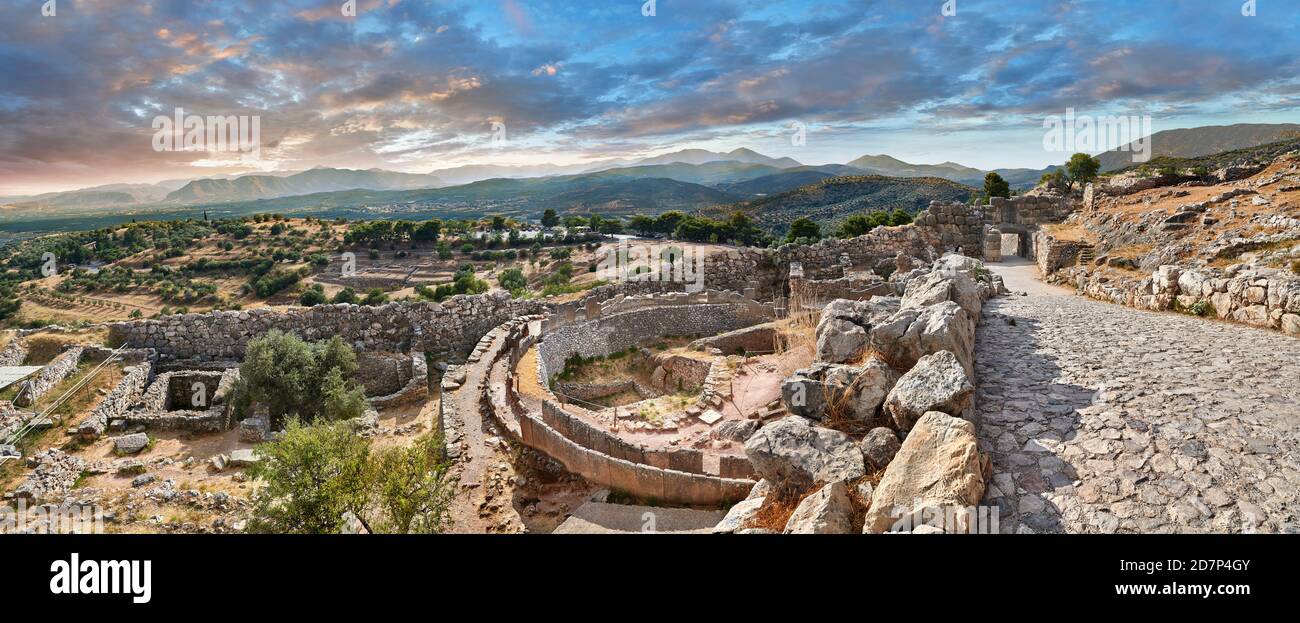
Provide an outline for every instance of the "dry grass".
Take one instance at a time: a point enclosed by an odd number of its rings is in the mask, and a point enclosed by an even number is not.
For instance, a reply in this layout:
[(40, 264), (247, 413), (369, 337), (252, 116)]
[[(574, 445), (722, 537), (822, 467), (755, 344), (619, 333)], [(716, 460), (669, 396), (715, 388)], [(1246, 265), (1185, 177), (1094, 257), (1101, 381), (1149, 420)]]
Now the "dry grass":
[(1096, 244), (1095, 234), (1089, 231), (1081, 225), (1072, 223), (1061, 223), (1059, 224), (1049, 224), (1041, 226), (1047, 233), (1058, 240), (1070, 242), (1080, 242), (1090, 244)]
[(101, 329), (74, 333), (53, 333), (32, 335), (27, 338), (28, 353), (25, 363), (29, 365), (43, 365), (47, 364), (63, 351), (64, 347), (73, 344), (102, 343), (107, 335), (107, 331)]
[(794, 511), (805, 498), (820, 490), (821, 486), (815, 486), (808, 491), (798, 495), (782, 494), (775, 492), (767, 496), (757, 512), (743, 527), (764, 529), (779, 533), (783, 532), (785, 527)]

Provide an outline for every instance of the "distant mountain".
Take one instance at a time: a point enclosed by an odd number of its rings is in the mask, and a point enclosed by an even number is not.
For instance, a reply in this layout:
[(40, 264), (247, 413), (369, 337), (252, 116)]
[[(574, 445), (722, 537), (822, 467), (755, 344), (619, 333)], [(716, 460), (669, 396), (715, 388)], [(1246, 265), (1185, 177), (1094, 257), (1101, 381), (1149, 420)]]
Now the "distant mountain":
[(300, 195), (225, 204), (214, 206), (233, 213), (326, 211), (334, 209), (362, 209), (375, 213), (423, 212), (446, 218), (481, 218), (485, 213), (524, 217), (536, 217), (549, 207), (565, 213), (624, 215), (640, 213), (653, 215), (672, 210), (694, 211), (716, 204), (727, 204), (740, 200), (739, 196), (705, 186), (666, 178), (636, 177), (597, 174), (518, 179), (500, 178), (436, 189), (401, 191), (353, 190)]
[(675, 163), (631, 166), (610, 169), (583, 174), (588, 176), (601, 177), (665, 178), (684, 182), (712, 186), (731, 184), (781, 172), (784, 169), (762, 164), (752, 164), (735, 161), (716, 161), (699, 164)]
[[(1226, 126), (1209, 126), (1156, 132), (1150, 136), (1151, 157), (1191, 158), (1250, 148), (1300, 137), (1300, 124), (1238, 124)], [(1104, 171), (1116, 170), (1134, 166), (1133, 149), (1137, 143), (1129, 143), (1130, 151), (1113, 150), (1100, 154), (1098, 158)]]
[(895, 177), (941, 177), (945, 179), (966, 181), (978, 179), (982, 180), (986, 172), (954, 163), (948, 162), (936, 165), (911, 164), (887, 155), (867, 155), (851, 161), (847, 165), (879, 175)]
[(724, 206), (712, 206), (700, 212), (720, 219), (738, 209), (752, 217), (760, 227), (777, 232), (787, 230), (790, 222), (799, 217), (808, 217), (827, 228), (850, 214), (884, 210), (902, 209), (913, 213), (925, 208), (933, 200), (966, 201), (976, 192), (975, 188), (937, 177), (899, 178), (872, 175), (833, 177), (776, 195)]
[(750, 197), (766, 196), (781, 193), (837, 176), (852, 175), (861, 175), (864, 171), (844, 165), (826, 165), (815, 167), (796, 167), (747, 180), (714, 186), (720, 190)]
[(722, 161), (740, 162), (750, 164), (761, 164), (779, 168), (798, 167), (802, 164), (788, 157), (778, 158), (772, 158), (746, 148), (740, 148), (726, 153), (716, 152), (700, 149), (693, 149), (683, 150), (649, 158), (638, 160), (636, 164), (641, 165), (664, 164), (672, 163), (699, 164)]
[(212, 178), (195, 180), (166, 195), (166, 201), (181, 203), (213, 203), (262, 199), (359, 189), (368, 190), (398, 190), (439, 187), (444, 185), (441, 179), (431, 175), (400, 173), (377, 169), (363, 170), (316, 168), (284, 177), (269, 175), (247, 175), (229, 179)]
[(160, 201), (167, 195), (167, 190), (156, 185), (142, 184), (112, 184), (96, 187), (63, 192), (46, 193), (33, 196), (7, 198), (0, 202), (16, 208), (29, 210), (63, 208), (85, 208), (135, 205)]
[(468, 184), (489, 179), (506, 178), (516, 179), (521, 178), (535, 178), (576, 174), (604, 167), (589, 163), (576, 165), (525, 165), (521, 166), (501, 165), (469, 165), (433, 170), (430, 174), (452, 186)]

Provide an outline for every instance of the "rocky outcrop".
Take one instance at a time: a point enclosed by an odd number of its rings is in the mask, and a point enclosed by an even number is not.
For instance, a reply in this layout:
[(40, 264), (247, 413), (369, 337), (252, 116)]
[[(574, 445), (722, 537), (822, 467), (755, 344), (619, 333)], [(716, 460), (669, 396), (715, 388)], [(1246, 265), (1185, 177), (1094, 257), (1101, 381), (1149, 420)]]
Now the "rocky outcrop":
[(861, 451), (849, 436), (841, 432), (812, 425), (807, 419), (797, 416), (787, 416), (762, 428), (745, 443), (745, 452), (758, 474), (775, 488), (787, 492), (803, 492), (817, 483), (830, 483), (855, 480), (866, 474)]
[(910, 431), (917, 420), (927, 412), (937, 411), (960, 417), (972, 403), (974, 388), (964, 368), (955, 355), (948, 351), (942, 351), (923, 358), (910, 370), (901, 377), (885, 400), (885, 412), (899, 431)]
[(85, 460), (56, 449), (48, 449), (37, 454), (29, 459), (29, 465), (34, 467), (33, 471), (13, 492), (13, 497), (40, 502), (58, 499), (73, 488), (86, 466)]
[[(863, 533), (882, 533), (899, 526), (910, 527), (933, 522), (935, 517), (945, 518), (942, 528), (949, 532), (968, 532), (970, 528), (968, 510), (978, 504), (984, 493), (985, 483), (990, 466), (987, 458), (979, 452), (974, 426), (971, 422), (937, 412), (929, 412), (920, 418), (906, 439), (873, 492), (863, 529)], [(945, 520), (953, 517), (952, 525)]]

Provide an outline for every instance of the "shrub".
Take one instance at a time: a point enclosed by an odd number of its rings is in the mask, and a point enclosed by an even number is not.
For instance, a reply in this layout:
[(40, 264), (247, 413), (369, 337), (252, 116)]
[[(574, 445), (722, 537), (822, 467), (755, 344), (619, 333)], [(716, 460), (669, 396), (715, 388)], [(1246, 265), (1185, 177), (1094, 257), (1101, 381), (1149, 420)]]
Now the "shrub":
[(292, 419), (280, 440), (259, 445), (258, 451), (263, 460), (249, 470), (251, 475), (266, 483), (254, 493), (252, 514), (247, 528), (249, 532), (316, 534), (341, 532), (347, 514), (355, 516), (370, 533), (438, 533), (450, 526), (449, 510), (455, 484), (436, 437), (425, 435), (408, 448), (396, 447), (372, 453), (367, 442), (341, 424), (308, 426)]
[(335, 304), (357, 304), (359, 300), (354, 290), (350, 287), (345, 287), (334, 295), (334, 297), (330, 301)]
[(314, 284), (303, 293), (299, 299), (299, 304), (306, 307), (310, 307), (323, 304), (327, 301), (323, 288), (320, 284)]

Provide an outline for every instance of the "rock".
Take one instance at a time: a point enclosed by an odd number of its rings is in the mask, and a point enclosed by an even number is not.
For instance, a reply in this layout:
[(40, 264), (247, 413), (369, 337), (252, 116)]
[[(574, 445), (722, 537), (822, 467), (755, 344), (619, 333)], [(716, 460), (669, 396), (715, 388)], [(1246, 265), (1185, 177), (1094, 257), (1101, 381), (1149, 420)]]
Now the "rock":
[(812, 426), (807, 419), (792, 415), (766, 425), (745, 443), (745, 452), (758, 474), (776, 488), (786, 492), (804, 492), (815, 484), (854, 480), (866, 474), (861, 451), (846, 434), (826, 428)]
[(783, 381), (781, 387), (783, 404), (790, 413), (821, 421), (830, 413), (836, 420), (867, 423), (875, 419), (879, 407), (899, 376), (889, 365), (874, 356), (861, 366), (820, 363), (801, 370)]
[(1292, 335), (1300, 335), (1300, 315), (1294, 314), (1283, 314), (1280, 319), (1281, 329), (1286, 333)]
[(908, 370), (923, 356), (946, 350), (956, 354), (969, 375), (973, 375), (974, 363), (975, 317), (954, 302), (943, 302), (924, 309), (908, 329), (903, 343), (908, 347), (904, 352), (896, 353), (899, 358), (890, 360)]
[(743, 443), (758, 430), (761, 424), (756, 420), (728, 420), (719, 424), (712, 432), (712, 436), (718, 439), (738, 442)]
[(233, 451), (230, 455), (230, 465), (237, 467), (249, 467), (260, 462), (260, 457), (251, 449), (241, 449)]
[(826, 485), (815, 493), (803, 499), (793, 512), (784, 529), (784, 534), (847, 534), (852, 532), (852, 522), (853, 508), (849, 496), (849, 484), (841, 481)]
[(928, 412), (918, 420), (873, 493), (863, 530), (864, 534), (888, 532), (893, 526), (910, 527), (929, 522), (924, 519), (949, 513), (956, 519), (957, 526), (945, 526), (947, 532), (969, 531), (969, 515), (963, 511), (978, 504), (984, 493), (986, 476), (990, 468), (989, 460), (979, 452), (974, 426), (971, 422), (939, 412)]
[(766, 499), (762, 497), (744, 500), (734, 505), (717, 525), (710, 532), (717, 534), (725, 534), (734, 533), (742, 529), (747, 522), (755, 516)]
[(265, 441), (270, 428), (269, 419), (259, 416), (253, 416), (247, 418), (240, 422), (239, 433), (239, 440), (244, 443), (248, 443), (253, 444)]
[(911, 370), (902, 376), (887, 397), (884, 406), (886, 415), (891, 418), (897, 430), (905, 432), (911, 430), (915, 421), (928, 411), (938, 411), (959, 417), (971, 404), (974, 390), (963, 366), (954, 354), (948, 351), (942, 351), (922, 358)]
[(138, 476), (132, 480), (131, 485), (134, 488), (139, 488), (155, 482), (158, 478), (152, 474), (144, 474), (139, 476)]
[(924, 277), (910, 282), (901, 300), (900, 309), (922, 309), (932, 305), (948, 301), (956, 302), (973, 317), (978, 317), (982, 309), (983, 298), (978, 285), (970, 276), (960, 272), (946, 272), (934, 271)]
[(146, 448), (150, 441), (148, 435), (144, 433), (134, 433), (114, 438), (113, 440), (115, 451), (121, 454), (136, 454)]
[(5, 444), (0, 444), (0, 458), (6, 457), (17, 458), (21, 458), (21, 454), (15, 445)]
[(879, 427), (869, 431), (861, 443), (863, 454), (868, 466), (878, 470), (886, 468), (898, 451), (901, 445), (897, 435), (893, 430), (886, 427)]
[(229, 462), (229, 457), (224, 454), (218, 454), (210, 459), (210, 463), (215, 470), (219, 472), (225, 470)]
[(817, 329), (817, 360), (832, 363), (842, 363), (861, 359), (868, 345), (868, 333), (876, 323), (885, 321), (898, 310), (899, 299), (892, 297), (874, 297), (868, 301), (834, 300), (824, 308)]

